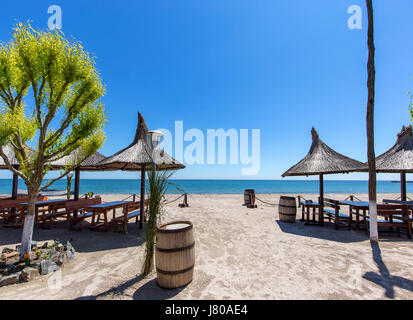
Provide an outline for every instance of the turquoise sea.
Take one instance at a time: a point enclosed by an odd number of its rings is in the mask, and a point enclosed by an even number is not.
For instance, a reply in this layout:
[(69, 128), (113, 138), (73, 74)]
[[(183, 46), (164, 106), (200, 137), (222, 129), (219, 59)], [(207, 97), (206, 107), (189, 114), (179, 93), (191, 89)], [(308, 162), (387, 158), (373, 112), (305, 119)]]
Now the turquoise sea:
[[(243, 193), (245, 189), (255, 189), (256, 193), (319, 193), (319, 182), (316, 180), (171, 180), (168, 189), (168, 193), (180, 194), (184, 191), (190, 194), (238, 194)], [(140, 180), (100, 179), (81, 179), (80, 186), (80, 193), (94, 192), (96, 194), (128, 194), (139, 193), (140, 187)], [(346, 194), (361, 193), (367, 193), (368, 189), (368, 182), (357, 180), (325, 180), (324, 185), (325, 193), (342, 193)], [(400, 193), (400, 184), (389, 181), (377, 181), (377, 193)], [(0, 179), (0, 194), (11, 194), (12, 179)], [(52, 188), (60, 190), (66, 189), (67, 181), (64, 179), (55, 183)], [(413, 184), (408, 182), (407, 187), (407, 193), (413, 193)], [(23, 181), (19, 181), (19, 189), (26, 189), (25, 185)]]

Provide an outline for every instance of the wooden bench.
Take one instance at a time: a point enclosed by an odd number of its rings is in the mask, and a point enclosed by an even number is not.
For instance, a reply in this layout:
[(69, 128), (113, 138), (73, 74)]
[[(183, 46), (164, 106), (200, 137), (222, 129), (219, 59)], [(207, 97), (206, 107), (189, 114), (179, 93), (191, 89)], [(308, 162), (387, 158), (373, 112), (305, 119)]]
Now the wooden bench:
[[(17, 210), (18, 204), (27, 201), (27, 197), (21, 197), (21, 196), (17, 199), (0, 199), (0, 215), (3, 219), (3, 227), (20, 227), (23, 225), (24, 215), (26, 212), (22, 210)], [(35, 201), (43, 201), (47, 200), (47, 196), (38, 196)]]
[(413, 219), (412, 215), (413, 209), (413, 201), (405, 201), (397, 200), (387, 199), (383, 199), (383, 204), (394, 204), (403, 205), (407, 205), (408, 208), (410, 212), (409, 213), (409, 219), (413, 224)]
[[(331, 199), (325, 198), (324, 197), (323, 204), (324, 208), (324, 212), (328, 218), (330, 223), (332, 219), (333, 220), (335, 225), (335, 229), (339, 229), (339, 227), (346, 227), (350, 230), (351, 229), (352, 217), (352, 212), (348, 215), (344, 213), (340, 212), (340, 210), (339, 201)], [(333, 208), (331, 209), (326, 209), (326, 207), (329, 208)]]
[[(123, 215), (118, 217), (113, 218), (111, 221), (114, 225), (114, 231), (118, 231), (119, 224), (120, 225), (122, 225), (124, 234), (125, 233), (127, 233), (127, 224), (129, 220), (135, 218), (135, 222), (138, 223), (140, 220), (140, 202), (133, 202), (126, 204), (123, 208)], [(148, 200), (144, 200), (144, 219), (146, 222), (146, 217), (148, 204)]]
[[(102, 203), (102, 199), (98, 196), (94, 198), (88, 199), (84, 199), (69, 201), (66, 204), (65, 208), (65, 212), (67, 215), (67, 219), (69, 222), (69, 230), (73, 230), (82, 231), (82, 222), (86, 219), (93, 216), (93, 212), (88, 212), (83, 209), (88, 206), (100, 204)], [(79, 227), (74, 227), (77, 223)]]
[[(377, 221), (378, 227), (390, 227), (390, 232), (394, 226), (397, 230), (399, 233), (401, 228), (408, 230), (407, 231), (407, 236), (410, 240), (412, 237), (412, 225), (411, 221), (409, 217), (409, 209), (407, 205), (383, 204), (377, 204)], [(366, 222), (369, 223), (369, 218)], [(384, 219), (380, 219), (381, 216)]]
[(66, 217), (67, 222), (69, 220), (69, 216), (66, 210), (66, 204), (75, 200), (67, 200), (67, 202), (65, 203), (53, 203), (48, 206), (44, 209), (43, 210), (42, 214), (38, 216), (38, 222), (45, 226), (47, 222), (52, 222), (58, 218), (63, 216)]

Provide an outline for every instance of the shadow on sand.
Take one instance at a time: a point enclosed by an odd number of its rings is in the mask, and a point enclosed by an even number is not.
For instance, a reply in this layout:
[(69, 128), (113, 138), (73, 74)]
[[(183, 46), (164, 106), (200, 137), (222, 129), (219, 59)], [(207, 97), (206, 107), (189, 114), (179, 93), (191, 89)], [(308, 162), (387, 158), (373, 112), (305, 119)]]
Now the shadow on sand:
[(274, 222), (276, 222), (280, 228), (282, 232), (296, 235), (304, 237), (315, 238), (331, 241), (345, 243), (360, 242), (365, 241), (369, 238), (364, 231), (358, 231), (343, 229), (335, 230), (332, 223), (325, 222), (324, 226), (308, 226), (303, 224), (305, 223), (298, 220), (294, 223), (283, 222), (278, 220)]
[(379, 244), (372, 243), (371, 245), (373, 257), (373, 259), (379, 270), (380, 273), (368, 272), (363, 275), (363, 278), (372, 282), (384, 288), (385, 290), (385, 295), (387, 298), (394, 299), (395, 294), (394, 287), (397, 287), (413, 292), (413, 281), (402, 277), (396, 276), (392, 276), (389, 271), (382, 258), (381, 251)]
[[(128, 234), (124, 234), (119, 232), (113, 232), (110, 225), (108, 232), (100, 231), (92, 231), (88, 229), (89, 223), (84, 223), (81, 231), (69, 231), (67, 222), (57, 221), (53, 223), (50, 229), (35, 228), (33, 234), (33, 240), (38, 241), (58, 240), (64, 243), (69, 240), (78, 252), (92, 252), (140, 246), (144, 241), (146, 226), (139, 230), (139, 224), (131, 223), (128, 224)], [(0, 246), (6, 246), (21, 243), (22, 229), (10, 228), (4, 228), (0, 224)]]
[[(144, 283), (144, 284), (136, 290), (133, 296), (133, 300), (164, 300), (172, 298), (181, 292), (185, 287), (174, 289), (163, 289), (158, 286), (156, 282), (156, 278)], [(77, 298), (77, 300), (95, 300), (99, 298), (104, 298), (106, 297), (110, 299), (116, 298), (117, 295), (123, 296), (126, 290), (144, 279), (142, 276), (138, 276), (116, 287), (110, 289), (97, 295), (93, 296), (88, 296)]]

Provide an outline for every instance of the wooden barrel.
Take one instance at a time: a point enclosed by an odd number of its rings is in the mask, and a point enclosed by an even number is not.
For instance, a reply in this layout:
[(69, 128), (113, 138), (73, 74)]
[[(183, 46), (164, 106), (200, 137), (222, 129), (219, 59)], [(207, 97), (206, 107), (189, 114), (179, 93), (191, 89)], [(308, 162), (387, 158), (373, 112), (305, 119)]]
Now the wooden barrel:
[(192, 281), (195, 261), (195, 243), (193, 235), (193, 224), (189, 221), (175, 221), (161, 226), (157, 228), (156, 241), (156, 250), (155, 257), (156, 261), (157, 279), (158, 285), (163, 288), (177, 288), (186, 285)]
[(289, 222), (295, 222), (296, 218), (296, 210), (297, 212), (296, 205), (296, 199), (293, 197), (282, 196), (280, 197), (279, 206), (279, 217), (280, 221)]
[(255, 189), (246, 189), (244, 192), (244, 201), (245, 205), (250, 206), (254, 206), (255, 204)]

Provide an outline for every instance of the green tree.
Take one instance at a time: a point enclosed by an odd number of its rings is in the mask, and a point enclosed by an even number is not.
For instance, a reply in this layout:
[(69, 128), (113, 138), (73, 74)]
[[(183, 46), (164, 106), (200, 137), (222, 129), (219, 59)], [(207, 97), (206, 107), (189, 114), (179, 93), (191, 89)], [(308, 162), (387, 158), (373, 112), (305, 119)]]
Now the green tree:
[[(105, 90), (92, 58), (78, 42), (69, 42), (60, 31), (41, 31), (33, 29), (30, 24), (18, 24), (14, 29), (12, 39), (8, 42), (0, 45), (0, 154), (9, 169), (20, 176), (25, 182), (28, 192), (28, 213), (25, 218), (22, 238), (21, 257), (30, 251), (34, 221), (36, 196), (41, 191), (68, 174), (86, 158), (98, 150), (105, 140), (103, 129), (106, 120), (103, 106), (100, 100)], [(54, 179), (42, 184), (43, 178), (51, 168), (49, 164), (72, 153), (76, 155), (74, 160)], [(19, 167), (13, 167), (3, 149), (4, 145), (11, 145), (19, 162)]]

